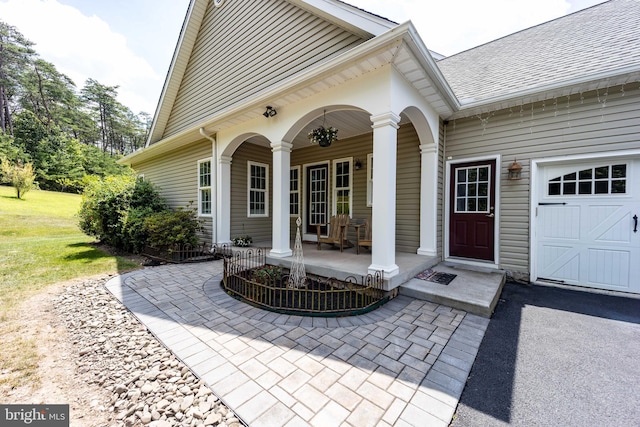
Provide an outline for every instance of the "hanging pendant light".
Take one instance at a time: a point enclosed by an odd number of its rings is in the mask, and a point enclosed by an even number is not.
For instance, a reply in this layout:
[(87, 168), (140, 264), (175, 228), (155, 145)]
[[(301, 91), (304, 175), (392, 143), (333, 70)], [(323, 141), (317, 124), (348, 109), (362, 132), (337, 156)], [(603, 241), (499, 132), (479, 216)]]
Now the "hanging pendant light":
[(333, 127), (325, 127), (326, 115), (326, 110), (324, 110), (323, 117), (323, 122), (322, 126), (316, 128), (309, 132), (308, 137), (312, 143), (316, 143), (322, 147), (329, 147), (331, 143), (337, 140), (337, 134), (338, 130)]

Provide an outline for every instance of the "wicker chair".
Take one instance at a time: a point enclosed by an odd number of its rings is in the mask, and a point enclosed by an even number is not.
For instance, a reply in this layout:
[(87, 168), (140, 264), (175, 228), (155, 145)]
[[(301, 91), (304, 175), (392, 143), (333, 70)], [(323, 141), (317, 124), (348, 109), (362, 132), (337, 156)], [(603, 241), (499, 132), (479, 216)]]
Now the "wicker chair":
[[(350, 220), (349, 215), (345, 214), (340, 214), (338, 215), (332, 216), (329, 223), (321, 224), (316, 224), (317, 234), (317, 249), (321, 251), (321, 244), (323, 243), (330, 244), (334, 246), (339, 245), (341, 253), (345, 247), (353, 247), (353, 245), (347, 238), (349, 224)], [(321, 236), (321, 226), (329, 225), (328, 235), (325, 237)]]
[[(356, 231), (357, 245), (356, 243), (357, 250), (357, 254), (360, 254), (360, 247), (368, 247), (371, 251), (372, 245), (372, 225), (371, 218), (367, 218), (362, 224), (358, 224), (354, 225)], [(362, 227), (364, 234), (363, 236), (360, 230)]]

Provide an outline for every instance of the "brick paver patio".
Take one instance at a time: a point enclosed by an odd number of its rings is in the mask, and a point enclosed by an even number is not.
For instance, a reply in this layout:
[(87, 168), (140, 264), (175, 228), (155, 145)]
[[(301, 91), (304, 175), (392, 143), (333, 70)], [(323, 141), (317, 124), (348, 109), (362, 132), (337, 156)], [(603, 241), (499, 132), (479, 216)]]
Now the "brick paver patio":
[(283, 315), (261, 310), (231, 298), (220, 289), (223, 261), (205, 263), (154, 267), (116, 277), (107, 283), (107, 289), (141, 320), (152, 333), (192, 369), (245, 422), (251, 426), (410, 426), (446, 426), (450, 423), (489, 320), (444, 306), (400, 296), (371, 313), (355, 317), (319, 318)]

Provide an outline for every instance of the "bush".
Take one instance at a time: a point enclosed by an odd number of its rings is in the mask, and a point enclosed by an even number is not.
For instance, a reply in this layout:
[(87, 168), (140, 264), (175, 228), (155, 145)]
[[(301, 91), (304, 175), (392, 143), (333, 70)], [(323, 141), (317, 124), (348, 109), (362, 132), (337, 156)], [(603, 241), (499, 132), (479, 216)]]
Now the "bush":
[(17, 197), (19, 200), (30, 190), (34, 187), (35, 177), (34, 169), (32, 164), (28, 163), (23, 166), (20, 162), (11, 165), (5, 157), (0, 164), (0, 177), (2, 181), (10, 183), (15, 188)]
[(79, 225), (82, 231), (117, 248), (132, 251), (139, 250), (144, 246), (146, 239), (142, 226), (144, 217), (154, 213), (166, 211), (167, 207), (157, 190), (151, 183), (140, 180), (131, 175), (123, 175), (97, 179), (87, 180), (79, 215), (80, 219)]
[(143, 208), (147, 208), (152, 212), (162, 212), (168, 210), (168, 207), (165, 201), (160, 195), (158, 190), (150, 181), (146, 181), (141, 179), (137, 179), (135, 184), (130, 203), (132, 209)]
[(254, 270), (252, 273), (252, 280), (264, 284), (273, 284), (277, 281), (281, 279), (282, 275), (282, 270), (279, 266), (265, 265), (265, 266)]
[(130, 209), (123, 226), (123, 234), (125, 237), (127, 244), (126, 250), (135, 253), (141, 252), (148, 243), (149, 235), (144, 226), (145, 219), (154, 213), (152, 209), (140, 207)]
[(130, 201), (135, 185), (135, 176), (112, 176), (104, 179), (97, 179), (89, 183), (84, 191), (79, 215), (80, 219), (79, 226), (83, 232), (117, 248), (124, 248), (124, 237), (122, 231), (130, 206)]
[(148, 238), (147, 242), (149, 246), (160, 249), (165, 248), (169, 248), (175, 245), (189, 245), (194, 246), (198, 244), (198, 240), (197, 233), (202, 231), (202, 226), (195, 211), (191, 209), (179, 209), (175, 211), (169, 211), (154, 213), (146, 217), (143, 224), (143, 231), (147, 234)]
[(87, 180), (79, 214), (81, 231), (117, 248), (133, 252), (140, 252), (146, 245), (165, 250), (177, 244), (182, 245), (188, 244), (194, 246), (198, 244), (198, 233), (203, 229), (195, 211), (188, 209), (169, 210), (166, 203), (152, 183), (129, 176), (113, 176), (102, 179), (98, 178)]

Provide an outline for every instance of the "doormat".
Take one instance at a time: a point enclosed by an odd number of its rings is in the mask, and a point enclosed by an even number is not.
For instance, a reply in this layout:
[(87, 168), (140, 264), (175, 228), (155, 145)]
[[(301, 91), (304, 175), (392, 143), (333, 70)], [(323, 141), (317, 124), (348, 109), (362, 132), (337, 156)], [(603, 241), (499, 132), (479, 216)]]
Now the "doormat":
[(440, 284), (447, 285), (458, 275), (454, 274), (446, 273), (434, 271), (432, 269), (428, 269), (415, 276), (418, 279)]

